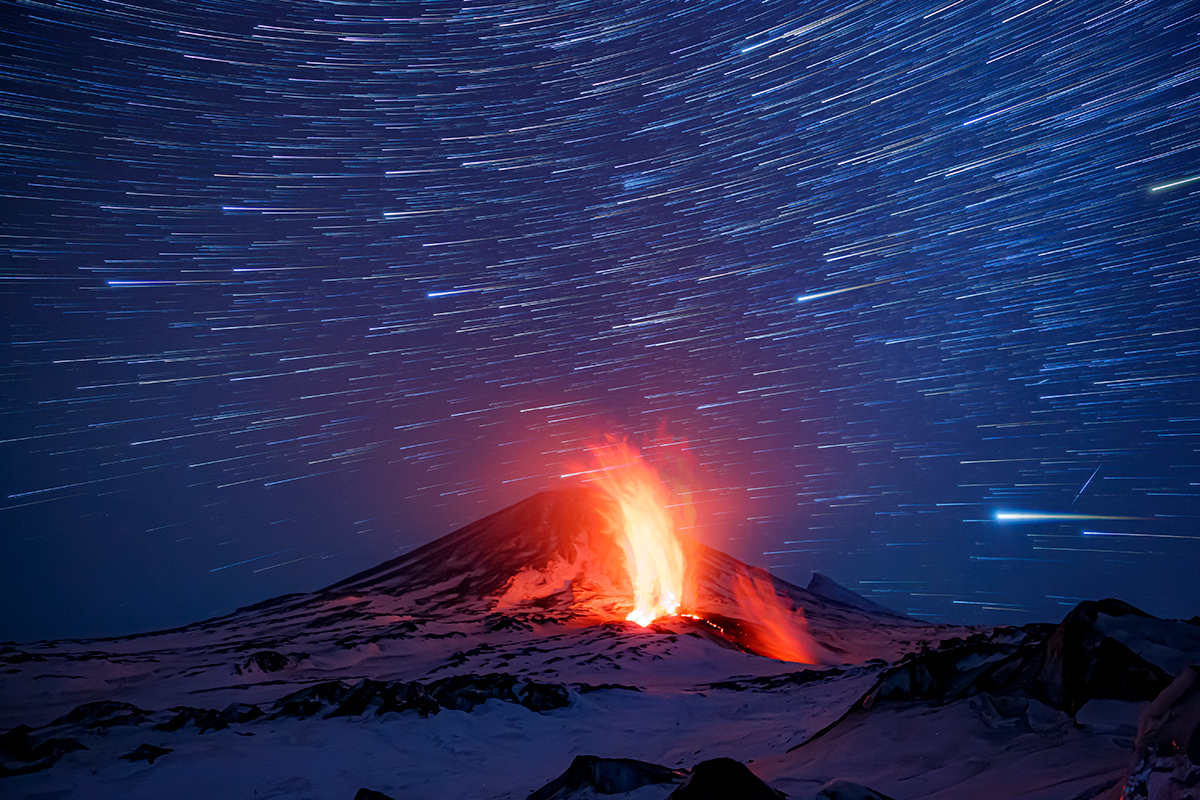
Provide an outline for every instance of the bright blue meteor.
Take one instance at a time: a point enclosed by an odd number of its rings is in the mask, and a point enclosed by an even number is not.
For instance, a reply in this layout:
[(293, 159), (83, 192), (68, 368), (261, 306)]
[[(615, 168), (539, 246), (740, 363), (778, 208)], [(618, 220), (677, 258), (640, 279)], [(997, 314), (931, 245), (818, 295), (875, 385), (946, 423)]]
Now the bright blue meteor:
[(1090, 520), (1142, 520), (1146, 517), (1106, 515), (1095, 515), (1045, 512), (1030, 512), (1019, 511), (1015, 512), (995, 512), (993, 516), (996, 522), (1055, 522), (1060, 521), (1064, 522)]

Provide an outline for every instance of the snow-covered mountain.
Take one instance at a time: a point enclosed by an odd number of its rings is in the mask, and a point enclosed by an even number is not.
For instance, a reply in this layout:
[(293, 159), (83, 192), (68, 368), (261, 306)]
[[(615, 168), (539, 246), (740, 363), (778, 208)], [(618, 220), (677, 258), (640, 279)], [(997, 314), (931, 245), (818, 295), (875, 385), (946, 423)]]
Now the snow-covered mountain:
[(1156, 619), (1113, 599), (1080, 605), (1060, 623), (991, 629), (928, 625), (875, 605), (820, 575), (804, 590), (698, 543), (686, 543), (690, 587), (679, 612), (646, 628), (625, 620), (631, 585), (604, 495), (589, 488), (542, 493), (388, 562), (310, 594), (288, 595), (181, 629), (110, 639), (1, 646), (0, 789), (9, 797), (201, 797), (392, 798), (779, 797), (1007, 798), (1184, 797), (1200, 776), (1196, 664), (1200, 664), (1200, 625)]

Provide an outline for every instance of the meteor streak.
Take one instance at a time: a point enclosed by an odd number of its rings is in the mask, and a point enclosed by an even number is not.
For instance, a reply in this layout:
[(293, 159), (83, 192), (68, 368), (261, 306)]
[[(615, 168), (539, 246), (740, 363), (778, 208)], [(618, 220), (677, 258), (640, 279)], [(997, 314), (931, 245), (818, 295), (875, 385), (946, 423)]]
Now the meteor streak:
[(894, 278), (864, 284), (821, 292), (808, 294), (797, 297), (796, 302), (802, 303), (848, 292), (872, 287), (894, 281)]
[(1098, 473), (1103, 464), (1102, 462), (1088, 479), (1073, 500), (1071, 506), (1075, 503), (1084, 492)]
[(1152, 194), (1161, 191), (1188, 184), (1196, 181), (1200, 181), (1200, 175), (1197, 175), (1162, 184), (1151, 186), (1149, 190)]
[(1143, 520), (1148, 518), (1143, 517), (1106, 515), (1096, 515), (1061, 513), (1039, 512), (994, 512), (994, 519), (998, 522), (1038, 522), (1098, 520)]

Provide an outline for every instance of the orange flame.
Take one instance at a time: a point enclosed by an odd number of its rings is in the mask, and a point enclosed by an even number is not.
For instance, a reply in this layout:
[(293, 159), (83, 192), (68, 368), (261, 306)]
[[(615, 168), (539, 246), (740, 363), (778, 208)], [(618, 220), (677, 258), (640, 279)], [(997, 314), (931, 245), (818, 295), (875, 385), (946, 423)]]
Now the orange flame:
[(626, 618), (644, 627), (659, 618), (677, 613), (684, 591), (685, 559), (670, 510), (671, 494), (658, 471), (644, 461), (639, 453), (623, 441), (608, 438), (604, 443), (588, 447), (598, 465), (593, 471), (600, 474), (591, 480), (615, 502), (613, 525), (623, 534), (621, 540), (634, 590), (634, 608)]
[(832, 655), (811, 637), (802, 609), (794, 609), (777, 592), (768, 579), (759, 579), (740, 570), (734, 576), (733, 585), (737, 606), (759, 629), (752, 646), (757, 653), (777, 660), (809, 664), (834, 663)]

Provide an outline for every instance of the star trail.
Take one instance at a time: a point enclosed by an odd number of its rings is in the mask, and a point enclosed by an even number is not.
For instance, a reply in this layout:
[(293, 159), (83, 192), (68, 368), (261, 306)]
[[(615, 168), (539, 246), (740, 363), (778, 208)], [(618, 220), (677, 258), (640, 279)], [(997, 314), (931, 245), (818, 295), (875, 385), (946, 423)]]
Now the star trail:
[(286, 592), (314, 590), (549, 487), (599, 434), (686, 439), (695, 461), (696, 537), (802, 585), (813, 570), (921, 619), (966, 622), (1057, 620), (1075, 598), (1119, 597), (1161, 617), (1197, 614), (1200, 558), (1200, 7), (1184, 1), (894, 0), (861, 3), (627, 2), (33, 2), (8, 3), (0, 63), (4, 347), (0, 441), (1, 639), (107, 635), (186, 623)]

